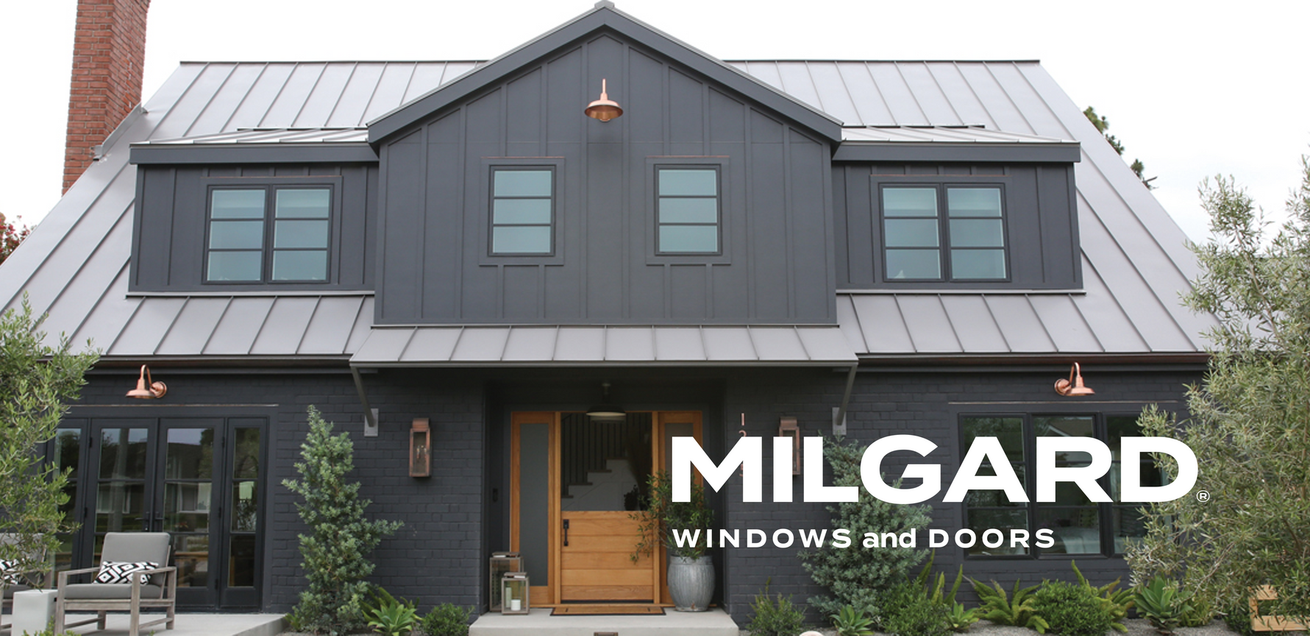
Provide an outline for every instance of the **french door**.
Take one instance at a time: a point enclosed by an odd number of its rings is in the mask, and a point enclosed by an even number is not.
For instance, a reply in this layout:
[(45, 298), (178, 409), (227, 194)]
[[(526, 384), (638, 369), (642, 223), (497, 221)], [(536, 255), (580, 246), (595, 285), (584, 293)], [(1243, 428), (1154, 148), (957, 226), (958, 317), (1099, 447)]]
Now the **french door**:
[(170, 564), (178, 568), (178, 606), (197, 608), (255, 608), (259, 606), (260, 532), (265, 427), (265, 418), (98, 418), (65, 420), (61, 425), (52, 455), (59, 467), (71, 469), (68, 516), (79, 525), (75, 533), (65, 538), (59, 566), (77, 568), (98, 565), (105, 536), (108, 532), (169, 532), (173, 551)]

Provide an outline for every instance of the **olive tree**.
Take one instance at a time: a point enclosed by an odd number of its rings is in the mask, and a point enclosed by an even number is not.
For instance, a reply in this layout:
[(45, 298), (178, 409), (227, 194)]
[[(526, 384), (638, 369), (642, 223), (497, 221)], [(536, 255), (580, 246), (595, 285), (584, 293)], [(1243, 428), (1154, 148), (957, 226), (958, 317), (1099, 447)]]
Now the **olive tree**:
[[(1272, 611), (1295, 616), (1310, 616), (1310, 158), (1302, 157), (1303, 181), (1287, 200), (1288, 220), (1275, 228), (1231, 177), (1202, 182), (1201, 197), (1211, 217), (1212, 241), (1193, 247), (1203, 271), (1183, 300), (1192, 310), (1212, 314), (1218, 322), (1207, 334), (1212, 358), (1202, 383), (1187, 390), (1190, 420), (1178, 423), (1157, 410), (1146, 411), (1141, 421), (1145, 435), (1174, 437), (1187, 443), (1199, 460), (1200, 472), (1193, 495), (1148, 507), (1146, 539), (1129, 551), (1128, 559), (1139, 582), (1159, 573), (1181, 581), (1183, 591), (1217, 609), (1242, 607), (1256, 585), (1272, 584), (1281, 599)], [(1176, 476), (1176, 466), (1166, 459), (1166, 470)]]
[(34, 319), (25, 298), (21, 306), (0, 315), (0, 534), (10, 535), (0, 543), (0, 560), (17, 562), (16, 570), (34, 587), (43, 587), (49, 570), (47, 563), (59, 546), (58, 534), (71, 531), (61, 507), (66, 501), (67, 473), (44, 461), (43, 445), (54, 437), (59, 422), (84, 385), (84, 373), (99, 359), (94, 350), (75, 354), (68, 339), (61, 336), (56, 346), (45, 345), (45, 334), (39, 330), (40, 319)]

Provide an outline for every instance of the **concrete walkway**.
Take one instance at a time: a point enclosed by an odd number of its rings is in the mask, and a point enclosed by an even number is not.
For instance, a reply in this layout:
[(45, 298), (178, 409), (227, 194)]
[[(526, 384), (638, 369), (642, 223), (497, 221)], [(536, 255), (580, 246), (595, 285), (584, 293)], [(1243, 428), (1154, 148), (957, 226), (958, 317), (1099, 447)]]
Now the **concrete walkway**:
[[(164, 630), (161, 625), (142, 629), (141, 636), (153, 633), (157, 636), (275, 636), (284, 629), (283, 614), (189, 614), (179, 613), (176, 617), (174, 630)], [(70, 629), (71, 633), (85, 634), (94, 632), (98, 636), (128, 636), (129, 616), (125, 613), (118, 614), (110, 613), (107, 619), (107, 630), (98, 632), (94, 623)], [(143, 614), (143, 620), (153, 620), (159, 614)], [(78, 621), (79, 614), (70, 614), (70, 621)]]
[(720, 608), (704, 612), (677, 612), (670, 609), (662, 616), (637, 615), (619, 616), (550, 616), (551, 609), (532, 609), (529, 615), (504, 615), (497, 613), (484, 614), (470, 627), (470, 636), (592, 636), (599, 632), (614, 632), (622, 636), (738, 636), (739, 629), (730, 617)]

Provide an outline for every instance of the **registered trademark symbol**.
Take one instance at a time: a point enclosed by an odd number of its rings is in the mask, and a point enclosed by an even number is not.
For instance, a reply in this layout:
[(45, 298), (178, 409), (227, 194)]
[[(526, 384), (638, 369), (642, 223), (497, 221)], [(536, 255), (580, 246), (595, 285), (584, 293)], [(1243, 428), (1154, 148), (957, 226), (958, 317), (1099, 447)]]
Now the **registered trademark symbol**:
[(1208, 502), (1210, 498), (1210, 494), (1206, 490), (1201, 490), (1196, 493), (1196, 498), (1199, 502), (1204, 503)]

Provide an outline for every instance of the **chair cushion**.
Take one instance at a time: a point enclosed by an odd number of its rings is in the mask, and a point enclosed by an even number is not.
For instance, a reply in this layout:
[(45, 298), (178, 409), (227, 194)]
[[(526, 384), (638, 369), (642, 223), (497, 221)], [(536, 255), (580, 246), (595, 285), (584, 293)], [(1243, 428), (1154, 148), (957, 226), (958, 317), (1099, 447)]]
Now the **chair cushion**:
[(19, 584), (12, 586), (8, 585), (4, 586), (2, 595), (4, 599), (12, 599), (14, 593), (27, 590), (31, 588), (25, 584)]
[[(132, 583), (132, 577), (135, 573), (158, 568), (158, 563), (152, 562), (124, 562), (102, 561), (97, 575), (94, 580), (95, 583), (104, 584)], [(141, 573), (139, 577), (142, 584), (149, 584), (149, 576)]]
[(18, 570), (19, 562), (15, 560), (0, 560), (0, 585), (9, 586), (17, 585), (19, 582)]
[[(101, 562), (150, 562), (160, 564), (167, 564), (171, 539), (169, 533), (129, 533), (111, 532), (106, 534), (101, 555)], [(163, 585), (166, 579), (163, 574), (151, 576), (150, 584)]]
[[(131, 584), (117, 584), (85, 583), (83, 584), (69, 584), (62, 588), (63, 599), (131, 599)], [(155, 599), (161, 598), (163, 588), (155, 585), (142, 585), (141, 590), (141, 598)]]

